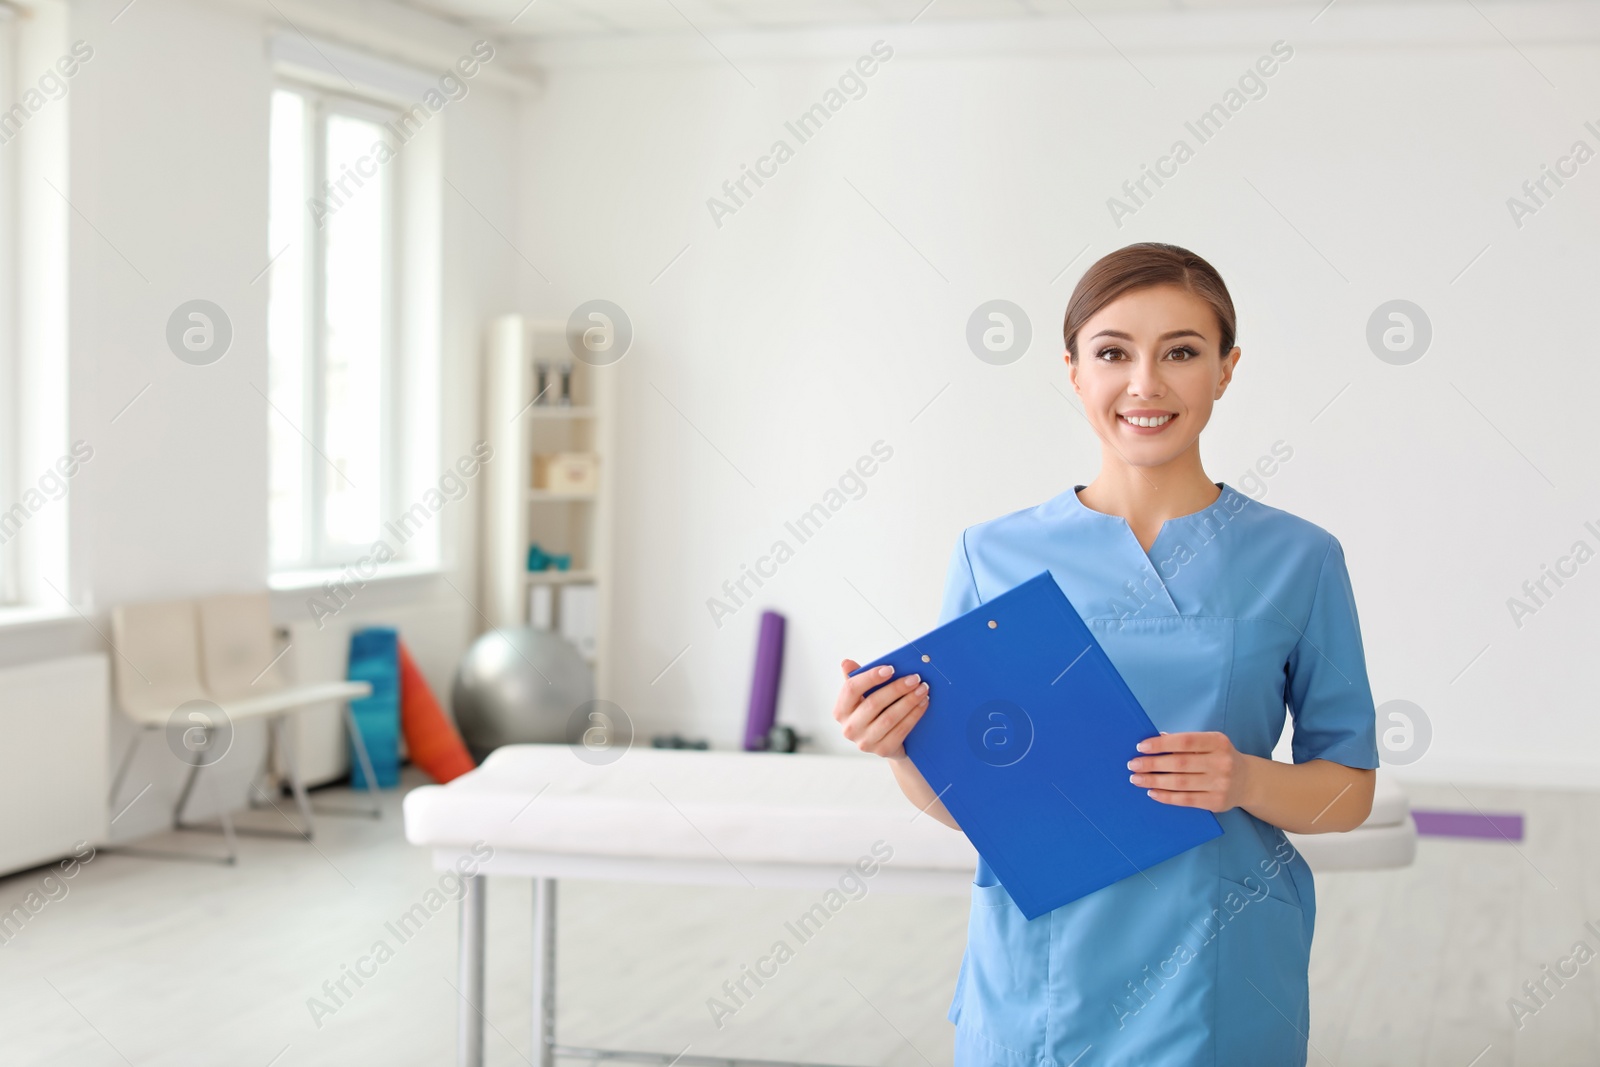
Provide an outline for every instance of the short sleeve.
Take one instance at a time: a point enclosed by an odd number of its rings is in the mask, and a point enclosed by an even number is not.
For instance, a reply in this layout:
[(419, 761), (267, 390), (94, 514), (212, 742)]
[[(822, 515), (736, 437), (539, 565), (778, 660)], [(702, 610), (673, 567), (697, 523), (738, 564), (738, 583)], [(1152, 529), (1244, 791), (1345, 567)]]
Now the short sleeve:
[(981, 603), (966, 547), (966, 535), (964, 531), (957, 541), (949, 559), (941, 608), (936, 625), (941, 625), (977, 607)]
[(1320, 567), (1310, 612), (1286, 664), (1288, 709), (1293, 717), (1292, 754), (1296, 764), (1319, 758), (1357, 768), (1370, 769), (1379, 767), (1376, 731), (1376, 711), (1370, 687), (1354, 596), (1341, 544), (1332, 537)]

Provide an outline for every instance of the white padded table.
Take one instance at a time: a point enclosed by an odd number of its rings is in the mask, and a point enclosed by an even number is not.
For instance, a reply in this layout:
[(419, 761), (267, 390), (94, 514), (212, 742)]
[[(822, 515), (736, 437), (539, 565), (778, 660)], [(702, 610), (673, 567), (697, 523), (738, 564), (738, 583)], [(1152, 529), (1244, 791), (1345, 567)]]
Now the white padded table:
[[(560, 744), (507, 746), (493, 752), (479, 768), (443, 786), (420, 786), (404, 798), (407, 841), (433, 849), (434, 867), (443, 870), (469, 860), (476, 872), (465, 879), (461, 913), (460, 1064), (481, 1067), (483, 1054), (483, 938), (487, 875), (534, 879), (534, 1067), (550, 1067), (556, 1056), (724, 1066), (735, 1060), (556, 1045), (554, 1037), (555, 882), (562, 878), (770, 887), (829, 887), (882, 841), (894, 851), (871, 878), (877, 891), (967, 895), (978, 857), (967, 838), (910, 805), (878, 757), (654, 749), (596, 752)], [(1414, 856), (1415, 832), (1403, 792), (1381, 778), (1369, 823), (1350, 833), (1288, 836), (1315, 870), (1405, 866)]]

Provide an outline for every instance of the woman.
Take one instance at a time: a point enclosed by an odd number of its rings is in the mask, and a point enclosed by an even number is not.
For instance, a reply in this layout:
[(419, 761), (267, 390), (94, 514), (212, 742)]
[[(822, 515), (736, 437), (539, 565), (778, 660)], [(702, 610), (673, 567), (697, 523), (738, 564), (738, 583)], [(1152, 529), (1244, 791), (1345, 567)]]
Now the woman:
[[(1370, 813), (1377, 762), (1375, 715), (1351, 587), (1339, 541), (1309, 521), (1252, 500), (1203, 473), (1198, 440), (1239, 361), (1232, 301), (1217, 271), (1198, 255), (1171, 245), (1143, 242), (1110, 253), (1087, 270), (1068, 302), (1063, 329), (1071, 382), (1103, 446), (1097, 478), (1038, 505), (966, 529), (951, 554), (940, 618), (942, 624), (1049, 568), (1160, 731), (1129, 754), (1130, 784), (1161, 802), (1214, 811), (1224, 835), (1028, 922), (981, 858), (975, 875), (966, 949), (950, 1011), (958, 1065), (1117, 1067), (1292, 1067), (1306, 1063), (1309, 1026), (1307, 969), (1316, 907), (1311, 871), (1283, 834), (1349, 831)], [(859, 749), (885, 757), (911, 804), (960, 829), (905, 753), (903, 739), (931, 705), (927, 684), (914, 675), (861, 695), (884, 681), (847, 659), (834, 718)], [(1292, 765), (1270, 760), (1288, 707), (1294, 719)]]

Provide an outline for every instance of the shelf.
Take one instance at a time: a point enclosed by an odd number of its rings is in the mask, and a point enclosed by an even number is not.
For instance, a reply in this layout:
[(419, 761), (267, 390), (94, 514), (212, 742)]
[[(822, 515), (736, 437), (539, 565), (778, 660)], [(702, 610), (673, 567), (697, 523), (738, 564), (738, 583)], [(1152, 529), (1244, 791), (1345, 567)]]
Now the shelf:
[(525, 413), (530, 417), (550, 419), (577, 418), (590, 418), (596, 416), (596, 410), (593, 406), (575, 405), (534, 404), (526, 408)]
[(590, 569), (566, 570), (549, 569), (542, 571), (525, 571), (525, 579), (530, 584), (550, 584), (583, 583), (596, 581), (596, 573)]
[[(585, 658), (594, 666), (596, 698), (609, 698), (611, 668), (607, 652), (610, 611), (613, 482), (559, 481), (567, 490), (542, 487), (534, 475), (552, 455), (565, 452), (591, 453), (606, 471), (615, 447), (616, 373), (579, 360), (570, 363), (571, 404), (549, 403), (560, 392), (560, 374), (544, 378), (553, 384), (535, 404), (530, 401), (539, 392), (537, 362), (568, 364), (567, 319), (541, 320), (505, 314), (488, 323), (484, 360), (482, 433), (494, 450), (494, 462), (486, 467), (481, 528), (482, 616), (490, 627), (527, 626), (535, 607), (542, 615), (549, 600), (549, 621), (558, 632), (566, 624), (592, 626), (593, 644)], [(573, 569), (528, 571), (525, 566), (531, 543), (570, 559)], [(579, 485), (590, 485), (589, 491), (569, 491)]]
[(528, 498), (530, 502), (553, 502), (594, 501), (598, 495), (592, 491), (584, 491), (562, 492), (536, 489), (528, 490)]

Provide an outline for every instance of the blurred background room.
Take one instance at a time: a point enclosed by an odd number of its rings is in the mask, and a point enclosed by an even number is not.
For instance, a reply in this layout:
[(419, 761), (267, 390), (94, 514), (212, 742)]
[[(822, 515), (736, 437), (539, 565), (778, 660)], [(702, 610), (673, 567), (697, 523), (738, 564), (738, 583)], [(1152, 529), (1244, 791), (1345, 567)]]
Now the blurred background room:
[[(1439, 0), (0, 0), (0, 1064), (143, 1067), (581, 1063), (625, 1049), (652, 1063), (952, 1064), (950, 1005), (967, 933), (970, 868), (937, 870), (955, 834), (918, 814), (832, 717), (844, 657), (866, 663), (935, 625), (951, 546), (964, 528), (1091, 481), (1100, 445), (1068, 380), (1060, 325), (1068, 295), (1091, 262), (1137, 240), (1192, 248), (1229, 280), (1244, 357), (1202, 440), (1211, 479), (1329, 529), (1344, 546), (1362, 623), (1388, 797), (1363, 828), (1306, 845), (1319, 892), (1310, 981), (1310, 1063), (1351, 1067), (1566, 1067), (1600, 1059), (1600, 718), (1588, 677), (1600, 601), (1600, 489), (1586, 397), (1600, 395), (1590, 315), (1600, 274), (1600, 3)], [(858, 810), (905, 828), (888, 860)]]

